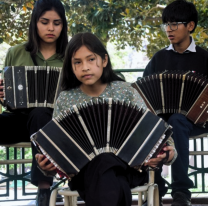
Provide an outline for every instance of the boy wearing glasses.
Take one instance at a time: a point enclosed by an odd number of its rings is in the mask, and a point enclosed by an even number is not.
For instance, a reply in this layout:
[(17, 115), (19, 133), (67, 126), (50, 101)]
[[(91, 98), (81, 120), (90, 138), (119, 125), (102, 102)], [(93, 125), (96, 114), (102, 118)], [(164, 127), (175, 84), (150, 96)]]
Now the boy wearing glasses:
[[(196, 46), (194, 40), (190, 35), (196, 28), (198, 20), (198, 13), (193, 3), (182, 0), (177, 0), (168, 5), (164, 10), (162, 16), (162, 22), (163, 20), (162, 28), (165, 32), (170, 42), (170, 46), (161, 50), (155, 54), (145, 69), (144, 76), (146, 76), (155, 73), (160, 73), (166, 70), (172, 70), (195, 71), (196, 73), (200, 73), (207, 76), (208, 70), (208, 52), (198, 46)], [(191, 206), (191, 192), (188, 190), (193, 187), (193, 182), (188, 176), (189, 154), (189, 136), (202, 134), (208, 132), (208, 126), (204, 128), (195, 125), (191, 122), (182, 114), (166, 114), (162, 116), (169, 124), (173, 126), (173, 138), (175, 143), (175, 147), (178, 153), (178, 157), (172, 165), (172, 172), (173, 182), (171, 185), (172, 190), (171, 194), (173, 198), (172, 206)], [(160, 205), (162, 205), (162, 196), (166, 195), (167, 189), (165, 186), (165, 182), (161, 175), (162, 167), (155, 174), (155, 182), (158, 184), (160, 193)]]

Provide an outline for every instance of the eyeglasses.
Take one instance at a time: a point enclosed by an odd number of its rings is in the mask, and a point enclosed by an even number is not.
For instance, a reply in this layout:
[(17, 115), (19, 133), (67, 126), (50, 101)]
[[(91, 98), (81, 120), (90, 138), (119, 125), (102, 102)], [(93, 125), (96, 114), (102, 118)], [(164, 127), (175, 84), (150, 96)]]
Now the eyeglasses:
[(174, 31), (178, 29), (178, 25), (181, 24), (185, 24), (188, 22), (173, 22), (171, 23), (167, 23), (161, 24), (161, 28), (163, 31), (167, 31), (167, 27), (169, 26), (172, 31)]

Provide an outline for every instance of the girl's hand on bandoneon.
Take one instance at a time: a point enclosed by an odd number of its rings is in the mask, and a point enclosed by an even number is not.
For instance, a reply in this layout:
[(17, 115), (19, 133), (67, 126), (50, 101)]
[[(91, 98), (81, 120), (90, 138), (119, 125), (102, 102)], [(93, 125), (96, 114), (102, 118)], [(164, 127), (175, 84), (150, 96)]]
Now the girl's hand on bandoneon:
[(41, 169), (45, 171), (52, 171), (56, 169), (56, 168), (53, 163), (50, 162), (49, 159), (44, 156), (45, 155), (40, 154), (36, 154), (35, 157), (38, 164)]

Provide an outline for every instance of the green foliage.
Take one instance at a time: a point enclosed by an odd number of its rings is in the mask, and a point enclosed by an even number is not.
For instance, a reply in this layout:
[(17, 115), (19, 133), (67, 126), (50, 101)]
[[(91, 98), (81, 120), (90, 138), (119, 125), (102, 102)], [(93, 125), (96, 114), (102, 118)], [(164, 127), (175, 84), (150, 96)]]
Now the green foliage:
[[(27, 33), (29, 25), (30, 18), (31, 12), (33, 8), (34, 1), (28, 0), (24, 0), (26, 1), (0, 1), (0, 31), (1, 29), (0, 38), (0, 44), (2, 40), (7, 43), (11, 45), (14, 45), (24, 41), (27, 39)], [(15, 2), (13, 3), (6, 3), (8, 2)]]
[[(22, 159), (22, 148), (17, 148), (16, 151), (16, 155), (15, 153), (15, 149), (13, 147), (9, 148), (8, 154), (6, 148), (4, 147), (0, 147), (0, 159), (3, 160), (7, 160), (7, 156), (9, 160), (11, 160), (15, 159), (15, 154), (17, 158), (18, 159)], [(32, 153), (31, 148), (25, 148), (25, 157), (23, 158), (28, 159), (32, 159)], [(6, 165), (0, 165), (0, 170), (6, 168)], [(9, 169), (13, 169), (14, 168), (14, 164), (10, 164), (9, 167)], [(31, 166), (31, 163), (28, 163), (24, 165), (26, 166), (24, 167)], [(19, 168), (19, 165), (18, 166)]]
[[(160, 49), (169, 44), (169, 42), (160, 28), (163, 7), (174, 0), (91, 0), (61, 0), (66, 10), (66, 12), (69, 30), (68, 33), (72, 36), (78, 32), (88, 31), (94, 33), (102, 40), (105, 45), (109, 41), (115, 42), (118, 49), (124, 49), (127, 45), (135, 47), (138, 50), (142, 50), (143, 46), (143, 38), (147, 39), (149, 43), (147, 47), (147, 53), (148, 57), (152, 57), (153, 54)], [(0, 34), (0, 42), (6, 42), (11, 45), (19, 43), (27, 39), (27, 34), (31, 12), (34, 4), (34, 0), (23, 0), (12, 1), (0, 0), (0, 28), (2, 32)], [(199, 21), (197, 29), (193, 36), (197, 44), (206, 49), (208, 45), (208, 37), (207, 33), (208, 23), (207, 19), (208, 11), (208, 2), (205, 0), (190, 0), (196, 5), (199, 15)]]

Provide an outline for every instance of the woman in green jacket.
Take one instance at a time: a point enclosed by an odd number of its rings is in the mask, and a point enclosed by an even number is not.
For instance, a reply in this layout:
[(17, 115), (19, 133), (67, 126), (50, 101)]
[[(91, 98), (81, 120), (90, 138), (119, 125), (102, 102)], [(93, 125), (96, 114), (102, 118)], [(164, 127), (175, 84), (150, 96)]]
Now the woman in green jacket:
[[(4, 65), (7, 66), (51, 66), (62, 67), (66, 46), (68, 41), (67, 36), (67, 25), (64, 8), (60, 0), (38, 0), (35, 4), (32, 15), (29, 28), (28, 41), (10, 48), (7, 54)], [(44, 107), (36, 107), (38, 108), (27, 109), (21, 112), (17, 111), (10, 112), (4, 111), (0, 116), (1, 135), (0, 144), (9, 144), (21, 142), (30, 142), (30, 136), (36, 132), (52, 119), (53, 109)], [(34, 157), (31, 172), (31, 182), (38, 187), (38, 194), (36, 202), (36, 206), (49, 206), (50, 188), (53, 182), (53, 178), (44, 176), (37, 167), (37, 163)], [(3, 80), (0, 80), (0, 98), (5, 97), (2, 91), (3, 87)], [(32, 146), (33, 158), (37, 152), (36, 149)]]

